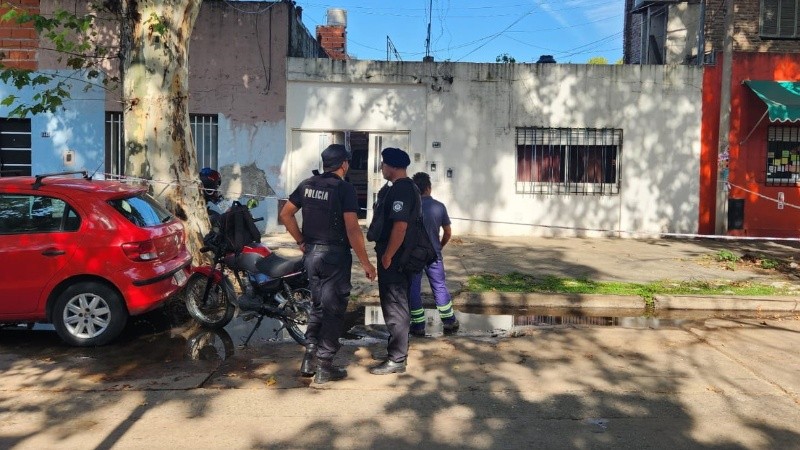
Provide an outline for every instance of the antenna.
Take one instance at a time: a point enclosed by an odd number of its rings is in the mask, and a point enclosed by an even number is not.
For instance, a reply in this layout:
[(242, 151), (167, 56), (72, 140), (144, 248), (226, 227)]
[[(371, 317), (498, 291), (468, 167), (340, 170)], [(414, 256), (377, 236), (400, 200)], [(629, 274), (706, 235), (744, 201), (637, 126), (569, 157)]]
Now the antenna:
[(403, 61), (398, 51), (391, 40), (389, 36), (388, 35), (386, 36), (387, 42), (387, 52), (386, 61), (390, 61), (390, 54), (394, 54), (395, 58), (399, 61)]
[(105, 162), (101, 162), (93, 172), (89, 175), (88, 179), (93, 179), (94, 175), (98, 172), (104, 163)]
[(429, 0), (429, 19), (427, 28), (426, 47), (425, 58), (424, 56), (423, 61), (434, 61), (430, 53), (430, 40), (431, 30), (432, 8), (432, 0)]

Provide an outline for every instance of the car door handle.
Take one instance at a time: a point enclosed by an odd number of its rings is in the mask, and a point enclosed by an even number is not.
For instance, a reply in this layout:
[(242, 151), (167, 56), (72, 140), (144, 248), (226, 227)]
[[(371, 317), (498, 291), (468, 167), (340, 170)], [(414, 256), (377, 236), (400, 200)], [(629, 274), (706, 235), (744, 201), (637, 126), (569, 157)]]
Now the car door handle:
[(51, 248), (46, 250), (42, 252), (42, 255), (47, 256), (57, 256), (64, 255), (66, 252), (64, 250), (60, 250)]

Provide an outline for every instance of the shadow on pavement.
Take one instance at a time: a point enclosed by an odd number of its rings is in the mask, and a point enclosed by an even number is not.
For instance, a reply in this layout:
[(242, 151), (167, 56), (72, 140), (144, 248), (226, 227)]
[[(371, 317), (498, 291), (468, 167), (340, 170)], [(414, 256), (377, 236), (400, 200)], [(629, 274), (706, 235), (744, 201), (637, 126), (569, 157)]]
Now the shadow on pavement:
[[(337, 359), (351, 373), (346, 380), (315, 386), (297, 373), (302, 347), (289, 342), (262, 340), (242, 349), (240, 336), (181, 327), (153, 328), (159, 320), (137, 325), (119, 342), (103, 348), (73, 349), (63, 346), (51, 332), (0, 331), (0, 367), (3, 371), (0, 416), (6, 425), (0, 433), (0, 447), (33, 448), (48, 437), (64, 448), (131, 448), (148, 441), (150, 427), (161, 426), (180, 436), (176, 448), (225, 445), (234, 448), (391, 448), (421, 446), (432, 448), (732, 448), (793, 447), (798, 439), (798, 386), (793, 381), (798, 359), (790, 351), (800, 340), (798, 320), (769, 319), (737, 320), (728, 318), (703, 320), (668, 329), (569, 326), (528, 328), (510, 338), (488, 335), (412, 339), (407, 374), (379, 377), (366, 372), (386, 346), (382, 339), (347, 340)], [(171, 423), (160, 422), (177, 411)]]

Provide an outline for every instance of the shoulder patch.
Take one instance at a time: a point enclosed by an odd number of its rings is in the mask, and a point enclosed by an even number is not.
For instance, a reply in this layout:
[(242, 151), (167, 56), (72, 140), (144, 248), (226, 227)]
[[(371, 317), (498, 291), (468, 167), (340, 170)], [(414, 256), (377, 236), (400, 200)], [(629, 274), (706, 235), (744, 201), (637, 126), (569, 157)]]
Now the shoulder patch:
[(393, 211), (395, 212), (399, 212), (403, 210), (404, 203), (401, 201), (395, 201), (392, 206)]

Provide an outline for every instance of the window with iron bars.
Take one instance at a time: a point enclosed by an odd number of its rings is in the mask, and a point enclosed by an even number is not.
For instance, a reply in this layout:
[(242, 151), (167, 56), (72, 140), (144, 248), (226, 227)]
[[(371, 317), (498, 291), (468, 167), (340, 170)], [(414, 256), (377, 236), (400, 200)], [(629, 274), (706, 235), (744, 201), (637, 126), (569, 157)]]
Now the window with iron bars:
[[(190, 114), (190, 125), (197, 154), (198, 168), (207, 167), (218, 170), (218, 115)], [(122, 113), (118, 112), (106, 112), (105, 137), (105, 172), (113, 176), (120, 176), (124, 175), (125, 166), (124, 131)]]
[(796, 39), (800, 38), (800, 0), (762, 0), (760, 11), (760, 35), (762, 38), (785, 39)]
[(776, 186), (796, 186), (800, 184), (800, 127), (793, 127), (771, 126), (768, 131), (766, 162), (766, 173), (765, 184)]
[(31, 175), (32, 161), (31, 119), (4, 118), (0, 118), (0, 177), (7, 176), (12, 176)]
[(620, 181), (620, 165), (622, 145), (622, 130), (609, 128), (597, 129), (543, 128), (517, 128), (516, 139), (516, 193), (584, 195), (614, 195), (619, 193)]

